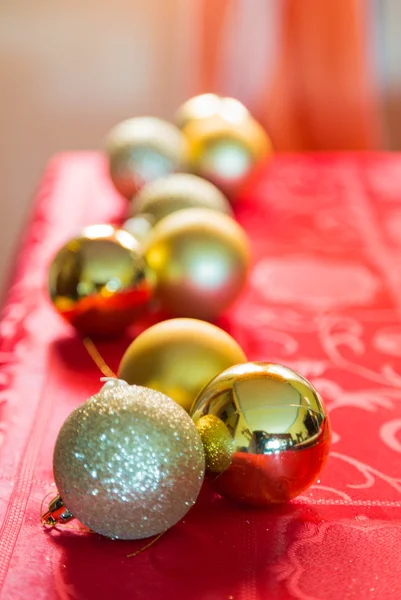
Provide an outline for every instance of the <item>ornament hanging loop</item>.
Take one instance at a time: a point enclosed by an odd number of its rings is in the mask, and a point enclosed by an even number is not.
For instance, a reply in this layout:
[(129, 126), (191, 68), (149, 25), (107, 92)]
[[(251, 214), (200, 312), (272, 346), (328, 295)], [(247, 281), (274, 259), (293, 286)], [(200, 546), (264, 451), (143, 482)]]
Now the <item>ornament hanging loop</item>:
[(89, 355), (102, 373), (106, 378), (117, 378), (116, 374), (112, 371), (103, 358), (97, 349), (94, 343), (91, 338), (87, 337), (83, 338), (83, 343)]

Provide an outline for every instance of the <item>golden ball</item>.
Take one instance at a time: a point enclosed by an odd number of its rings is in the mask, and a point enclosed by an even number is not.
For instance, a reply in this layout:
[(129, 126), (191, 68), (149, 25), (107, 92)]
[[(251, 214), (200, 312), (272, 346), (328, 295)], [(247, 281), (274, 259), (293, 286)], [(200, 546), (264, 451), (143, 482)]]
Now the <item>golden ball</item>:
[(178, 109), (175, 116), (175, 121), (178, 127), (183, 128), (191, 121), (210, 117), (218, 113), (221, 105), (221, 97), (212, 93), (205, 93), (191, 98), (185, 101)]
[[(213, 469), (215, 473), (220, 462), (222, 466), (218, 476), (213, 482), (216, 491), (222, 495), (242, 503), (261, 506), (288, 501), (300, 494), (317, 479), (328, 457), (331, 433), (329, 418), (321, 398), (318, 393), (310, 383), (290, 368), (270, 363), (246, 363), (229, 368), (221, 373), (200, 392), (190, 412), (201, 435), (205, 439), (203, 420), (207, 417), (215, 417), (209, 429), (205, 446), (205, 453), (208, 458), (211, 447), (214, 454)], [(223, 426), (228, 430), (232, 443), (231, 461), (227, 458), (228, 444), (222, 436)], [(221, 422), (219, 427), (215, 419)]]
[(176, 113), (175, 121), (178, 127), (183, 128), (190, 122), (195, 120), (206, 119), (219, 114), (224, 117), (225, 116), (232, 119), (238, 119), (243, 118), (250, 113), (243, 104), (236, 99), (229, 97), (222, 97), (216, 94), (210, 93), (206, 93), (191, 98), (184, 102), (178, 109)]
[(250, 114), (242, 105), (233, 99), (222, 99), (219, 106), (219, 110), (207, 117), (189, 120), (182, 129), (188, 143), (188, 165), (190, 171), (209, 180), (228, 194), (232, 194), (244, 182), (251, 171), (258, 162), (273, 152), (270, 140), (265, 130)]
[(186, 150), (186, 144), (185, 139), (179, 129), (169, 122), (153, 117), (138, 117), (126, 120), (120, 123), (111, 130), (106, 141), (106, 151), (109, 161), (110, 176), (117, 190), (124, 196), (129, 199), (146, 183), (180, 169), (185, 162)]
[(228, 215), (208, 209), (197, 209), (193, 208), (177, 211), (164, 218), (153, 228), (144, 244), (144, 254), (149, 265), (155, 274), (157, 283), (155, 293), (163, 309), (172, 316), (190, 317), (208, 320), (214, 320), (238, 297), (246, 282), (250, 264), (250, 252), (248, 238), (244, 231), (236, 221)]
[(218, 188), (208, 181), (191, 174), (178, 173), (169, 175), (147, 184), (138, 192), (129, 208), (129, 217), (143, 214), (147, 216), (154, 225), (163, 218), (176, 211), (188, 208), (208, 208), (232, 215), (231, 206), (227, 199)]
[(161, 392), (172, 398), (185, 409), (189, 410), (195, 398), (202, 388), (216, 375), (230, 366), (247, 361), (244, 353), (235, 340), (223, 330), (209, 323), (193, 319), (171, 319), (152, 326), (139, 335), (131, 344), (122, 358), (117, 376), (131, 384), (144, 386)]
[(222, 420), (212, 414), (207, 414), (199, 418), (196, 424), (199, 433), (204, 447), (206, 467), (209, 471), (219, 473), (225, 471), (231, 464), (234, 451), (234, 443), (230, 432)]
[(131, 234), (110, 225), (95, 225), (86, 228), (80, 236), (71, 240), (61, 248), (51, 263), (49, 273), (48, 288), (51, 300), (55, 308), (61, 316), (83, 334), (92, 335), (108, 335), (120, 333), (142, 314), (153, 293), (154, 277), (141, 253), (140, 245)]

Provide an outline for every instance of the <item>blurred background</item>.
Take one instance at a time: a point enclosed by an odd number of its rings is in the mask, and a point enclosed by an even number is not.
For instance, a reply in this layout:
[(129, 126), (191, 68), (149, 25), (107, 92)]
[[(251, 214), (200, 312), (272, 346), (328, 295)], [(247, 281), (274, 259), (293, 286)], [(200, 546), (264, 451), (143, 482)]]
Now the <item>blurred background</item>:
[(3, 0), (0, 4), (0, 251), (0, 290), (4, 287), (15, 255), (34, 192), (47, 161), (53, 153), (65, 150), (101, 148), (107, 130), (121, 119), (138, 115), (154, 115), (172, 120), (177, 105), (193, 94), (209, 91), (235, 96), (244, 102), (267, 128), (278, 151), (336, 150), (401, 150), (401, 2), (397, 0), (144, 0), (84, 1), (72, 0), (64, 4), (47, 0)]

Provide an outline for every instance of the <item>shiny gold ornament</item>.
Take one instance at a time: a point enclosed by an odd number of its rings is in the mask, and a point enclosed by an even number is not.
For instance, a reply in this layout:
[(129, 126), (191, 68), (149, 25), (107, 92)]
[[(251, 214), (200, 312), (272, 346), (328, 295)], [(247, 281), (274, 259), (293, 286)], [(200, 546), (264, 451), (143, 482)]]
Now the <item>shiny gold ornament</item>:
[(169, 398), (156, 391), (136, 386), (115, 385), (98, 393), (76, 409), (67, 419), (60, 430), (55, 446), (53, 464), (55, 482), (60, 495), (42, 518), (44, 524), (52, 525), (75, 517), (92, 530), (107, 537), (123, 539), (141, 539), (163, 532), (180, 520), (194, 503), (200, 490), (204, 474), (204, 455), (202, 443), (196, 428), (186, 412)]
[(186, 149), (186, 142), (180, 130), (172, 124), (155, 117), (137, 117), (121, 122), (111, 130), (106, 141), (106, 152), (109, 158), (110, 176), (117, 190), (124, 196), (129, 199), (146, 183), (173, 172), (182, 168), (185, 163)]
[(224, 117), (229, 115), (231, 119), (239, 120), (244, 118), (250, 113), (240, 101), (230, 97), (222, 97), (212, 93), (206, 93), (191, 98), (183, 103), (177, 110), (175, 120), (178, 127), (183, 128), (189, 123), (195, 120), (207, 119), (216, 115)]
[(272, 153), (272, 148), (270, 140), (265, 130), (250, 114), (240, 102), (230, 98), (222, 98), (212, 114), (199, 118), (187, 119), (179, 116), (180, 122), (185, 123), (182, 129), (188, 143), (188, 165), (190, 171), (208, 179), (228, 194), (232, 194), (244, 181), (257, 162)]
[(155, 224), (163, 218), (176, 211), (189, 208), (206, 208), (232, 215), (232, 209), (227, 199), (218, 188), (208, 181), (194, 175), (181, 173), (177, 173), (159, 179), (144, 186), (135, 197), (129, 209), (129, 217), (144, 214)]
[(181, 105), (176, 112), (175, 121), (178, 127), (182, 129), (189, 123), (194, 120), (208, 118), (218, 113), (221, 101), (221, 97), (212, 93), (206, 93), (190, 98)]
[[(211, 381), (199, 394), (190, 412), (204, 439), (202, 431), (202, 420), (211, 416), (222, 421), (219, 429), (215, 423), (208, 436), (205, 449), (207, 457), (210, 453), (209, 447), (214, 446), (214, 452), (220, 452), (222, 465), (227, 461), (227, 446), (221, 443), (222, 426), (226, 427), (232, 439), (233, 447), (230, 466), (222, 470), (213, 482), (216, 491), (222, 495), (243, 503), (261, 506), (288, 501), (300, 494), (316, 480), (327, 459), (330, 443), (330, 422), (321, 398), (310, 383), (289, 368), (271, 363), (246, 363), (227, 369)], [(218, 453), (214, 458), (214, 465), (218, 464), (219, 457)], [(215, 431), (216, 440), (212, 439)]]
[(136, 239), (127, 232), (108, 225), (95, 225), (86, 228), (80, 236), (71, 240), (61, 248), (50, 266), (48, 288), (53, 305), (62, 317), (82, 333), (91, 335), (114, 334), (121, 332), (143, 313), (144, 309), (153, 293), (154, 279), (150, 270), (140, 252), (140, 246)]
[(241, 348), (231, 336), (219, 328), (209, 323), (192, 319), (171, 319), (157, 324), (147, 329), (133, 341), (122, 358), (117, 376), (131, 384), (142, 385), (162, 392), (172, 398), (185, 409), (189, 410), (196, 396), (209, 381), (224, 369), (247, 360)]
[(248, 240), (244, 231), (236, 221), (228, 215), (208, 209), (197, 209), (193, 208), (175, 212), (161, 220), (153, 229), (144, 244), (144, 254), (150, 267), (156, 275), (157, 284), (155, 293), (164, 309), (172, 316), (190, 317), (208, 320), (213, 320), (237, 298), (245, 285), (250, 264), (250, 253)]

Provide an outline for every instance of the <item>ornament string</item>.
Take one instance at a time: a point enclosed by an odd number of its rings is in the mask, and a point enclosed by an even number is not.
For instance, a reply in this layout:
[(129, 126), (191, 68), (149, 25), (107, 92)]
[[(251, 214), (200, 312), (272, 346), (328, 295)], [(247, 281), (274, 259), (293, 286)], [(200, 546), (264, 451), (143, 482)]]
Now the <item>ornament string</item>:
[(93, 342), (88, 336), (83, 339), (83, 343), (89, 355), (102, 373), (106, 377), (117, 378), (117, 375), (112, 371), (103, 358)]
[(141, 553), (148, 549), (158, 541), (166, 532), (166, 531), (160, 533), (146, 545), (141, 548), (135, 552), (130, 554), (126, 555), (127, 558), (135, 557)]

